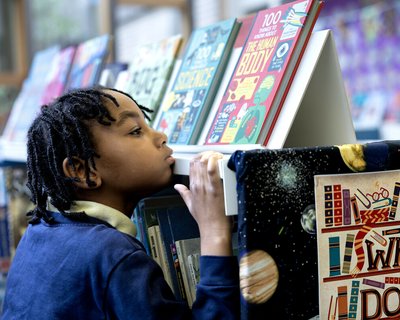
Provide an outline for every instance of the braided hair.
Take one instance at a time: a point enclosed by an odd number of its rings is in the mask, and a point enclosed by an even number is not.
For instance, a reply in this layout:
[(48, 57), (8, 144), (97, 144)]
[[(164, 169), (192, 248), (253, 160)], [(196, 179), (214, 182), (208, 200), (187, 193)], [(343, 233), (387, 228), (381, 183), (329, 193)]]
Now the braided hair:
[[(35, 204), (35, 208), (26, 215), (31, 216), (30, 223), (38, 223), (42, 218), (49, 223), (52, 219), (46, 214), (47, 200), (63, 214), (78, 217), (80, 213), (67, 213), (73, 203), (74, 187), (74, 178), (65, 177), (62, 166), (63, 160), (67, 158), (71, 167), (73, 157), (78, 157), (85, 162), (86, 183), (91, 186), (95, 183), (89, 178), (90, 166), (96, 168), (94, 159), (100, 157), (95, 150), (91, 135), (87, 125), (88, 121), (94, 120), (102, 125), (109, 126), (115, 120), (110, 114), (105, 105), (109, 101), (118, 108), (118, 101), (105, 90), (119, 92), (127, 96), (136, 103), (134, 99), (128, 94), (112, 88), (98, 87), (73, 90), (61, 96), (50, 104), (41, 107), (41, 112), (33, 122), (28, 132), (27, 151), (27, 171), (28, 179), (27, 186), (31, 193), (31, 201)], [(137, 104), (148, 120), (147, 112), (152, 112), (147, 108)]]

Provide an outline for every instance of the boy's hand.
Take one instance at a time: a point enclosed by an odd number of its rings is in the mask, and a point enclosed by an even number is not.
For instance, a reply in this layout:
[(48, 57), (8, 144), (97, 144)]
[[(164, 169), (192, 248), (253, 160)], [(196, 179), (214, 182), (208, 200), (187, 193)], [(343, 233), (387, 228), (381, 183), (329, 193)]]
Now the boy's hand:
[(223, 155), (219, 153), (211, 151), (201, 153), (191, 160), (189, 176), (190, 180), (190, 189), (181, 184), (177, 184), (173, 187), (179, 192), (197, 223), (199, 228), (201, 240), (201, 255), (219, 255), (226, 256), (232, 254), (231, 238), (232, 226), (232, 222), (230, 218), (225, 215), (223, 188), (218, 169), (218, 160), (222, 159)]

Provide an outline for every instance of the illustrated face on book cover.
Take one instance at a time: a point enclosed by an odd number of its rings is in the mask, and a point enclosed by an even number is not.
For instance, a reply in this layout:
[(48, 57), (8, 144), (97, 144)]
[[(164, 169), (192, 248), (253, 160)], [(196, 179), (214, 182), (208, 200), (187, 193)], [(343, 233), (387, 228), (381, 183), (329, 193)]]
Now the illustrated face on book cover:
[(265, 319), (267, 314), (269, 319), (310, 319), (318, 314), (318, 272), (316, 218), (314, 191), (314, 176), (318, 174), (328, 174), (351, 173), (359, 171), (380, 171), (400, 168), (400, 141), (334, 146), (299, 148), (287, 148), (276, 150), (265, 149), (249, 151), (237, 151), (231, 156), (228, 166), (236, 172), (238, 199), (238, 231), (242, 304), (242, 319)]

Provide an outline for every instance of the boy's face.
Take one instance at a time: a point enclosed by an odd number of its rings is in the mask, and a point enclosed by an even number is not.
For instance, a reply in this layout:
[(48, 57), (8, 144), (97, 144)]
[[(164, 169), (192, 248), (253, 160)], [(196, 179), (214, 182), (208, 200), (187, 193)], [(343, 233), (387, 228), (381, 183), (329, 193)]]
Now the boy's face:
[(107, 107), (111, 115), (116, 121), (112, 122), (111, 126), (104, 126), (94, 121), (90, 123), (90, 128), (93, 135), (96, 150), (100, 157), (95, 159), (96, 168), (101, 177), (102, 182), (101, 187), (104, 195), (112, 197), (115, 201), (122, 196), (131, 201), (153, 193), (168, 185), (172, 177), (172, 166), (175, 160), (171, 156), (172, 150), (166, 146), (167, 137), (162, 133), (154, 130), (146, 123), (143, 113), (136, 104), (128, 97), (120, 93), (112, 91), (106, 91), (118, 100), (119, 108), (109, 102)]

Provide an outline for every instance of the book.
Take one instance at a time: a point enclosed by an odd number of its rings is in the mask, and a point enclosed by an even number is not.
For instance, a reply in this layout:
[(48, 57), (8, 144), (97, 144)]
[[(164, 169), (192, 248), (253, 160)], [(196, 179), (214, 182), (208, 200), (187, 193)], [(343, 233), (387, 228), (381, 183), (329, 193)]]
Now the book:
[(182, 35), (177, 34), (156, 42), (148, 43), (137, 47), (132, 53), (132, 59), (129, 63), (128, 72), (128, 77), (124, 91), (128, 93), (140, 104), (154, 111), (154, 112), (148, 115), (153, 119), (165, 93), (175, 62), (178, 57), (183, 40)]
[(126, 71), (128, 67), (128, 63), (118, 62), (111, 62), (105, 64), (103, 70), (102, 68), (101, 74), (99, 80), (99, 85), (110, 88), (115, 88), (117, 80), (121, 72), (122, 72)]
[(72, 64), (70, 73), (67, 82), (65, 90), (67, 90), (92, 86), (98, 83), (104, 65), (109, 53), (109, 49), (111, 42), (111, 36), (106, 34), (89, 39), (78, 44), (77, 47)]
[(72, 64), (76, 48), (76, 47), (72, 45), (64, 48), (59, 51), (52, 60), (51, 65), (50, 71), (48, 75), (45, 80), (46, 86), (42, 95), (40, 104), (47, 104), (51, 102), (56, 98), (60, 96), (64, 91)]
[(25, 144), (27, 137), (28, 128), (35, 118), (40, 110), (41, 102), (47, 83), (44, 79), (48, 79), (48, 76), (51, 72), (52, 62), (58, 54), (61, 46), (55, 45), (39, 51), (35, 53), (27, 76), (23, 82), (22, 87), (13, 104), (11, 109), (10, 114), (3, 131), (2, 138), (11, 143), (19, 142)]
[[(400, 193), (400, 170), (389, 170), (372, 172), (347, 174), (315, 175), (316, 220), (318, 245), (319, 295), (320, 319), (394, 319), (400, 317), (400, 267), (399, 263), (400, 253), (400, 214), (398, 210), (398, 201)], [(349, 220), (346, 224), (346, 210), (349, 215)]]
[[(197, 238), (192, 238), (179, 240), (175, 241), (175, 245), (181, 269), (182, 277), (189, 307), (191, 307), (193, 303), (196, 298), (196, 286), (197, 282), (198, 284), (197, 275), (191, 275), (196, 270), (194, 268), (200, 269), (196, 265), (195, 257), (199, 258), (200, 252), (200, 237), (195, 237)], [(189, 263), (189, 259), (191, 259), (192, 266), (190, 270)], [(191, 258), (188, 257), (191, 256)]]
[[(254, 21), (255, 14), (242, 17), (238, 17), (237, 19), (240, 24), (240, 28), (236, 37), (229, 60), (227, 64), (217, 92), (215, 96), (214, 100), (206, 121), (203, 128), (209, 128), (214, 120), (214, 117), (219, 107), (219, 104), (227, 87), (240, 56)], [(200, 145), (204, 144), (205, 140), (207, 136), (207, 130), (202, 130), (200, 137), (196, 143)]]
[(162, 244), (160, 233), (160, 229), (159, 225), (153, 225), (148, 228), (148, 235), (151, 254), (153, 258), (159, 265), (163, 271), (164, 277), (166, 281), (172, 290), (172, 285), (171, 272), (168, 265), (165, 250)]
[(213, 122), (208, 132), (205, 144), (259, 144), (266, 145), (285, 99), (308, 41), (322, 5), (319, 0), (300, 0), (259, 11), (256, 16), (255, 20), (238, 62), (223, 96)]
[[(238, 251), (241, 285), (242, 303), (241, 307), (242, 319), (309, 319), (319, 314), (318, 261), (315, 208), (314, 175), (394, 170), (400, 168), (400, 141), (385, 141), (362, 144), (350, 144), (331, 146), (273, 149), (263, 149), (244, 151), (238, 150), (229, 158), (228, 167), (235, 172), (238, 204)], [(253, 288), (252, 279), (258, 281), (259, 288)], [(257, 270), (262, 270), (259, 280), (255, 276)]]
[(187, 300), (184, 290), (184, 286), (180, 266), (181, 264), (177, 255), (175, 243), (180, 240), (187, 239), (200, 236), (197, 224), (183, 201), (179, 195), (172, 195), (163, 197), (167, 204), (162, 207), (160, 206), (157, 211), (157, 216), (163, 245), (167, 254), (167, 260), (171, 270), (175, 270), (176, 272), (172, 278), (174, 292), (176, 297), (181, 300)]
[(159, 109), (154, 126), (156, 130), (164, 132), (167, 136), (170, 144), (179, 144), (184, 145), (196, 143), (204, 121), (209, 110), (217, 90), (229, 57), (236, 36), (239, 28), (239, 24), (235, 17), (209, 25), (202, 28), (198, 28), (193, 31), (184, 52), (181, 65), (167, 98), (163, 100), (163, 103)]

